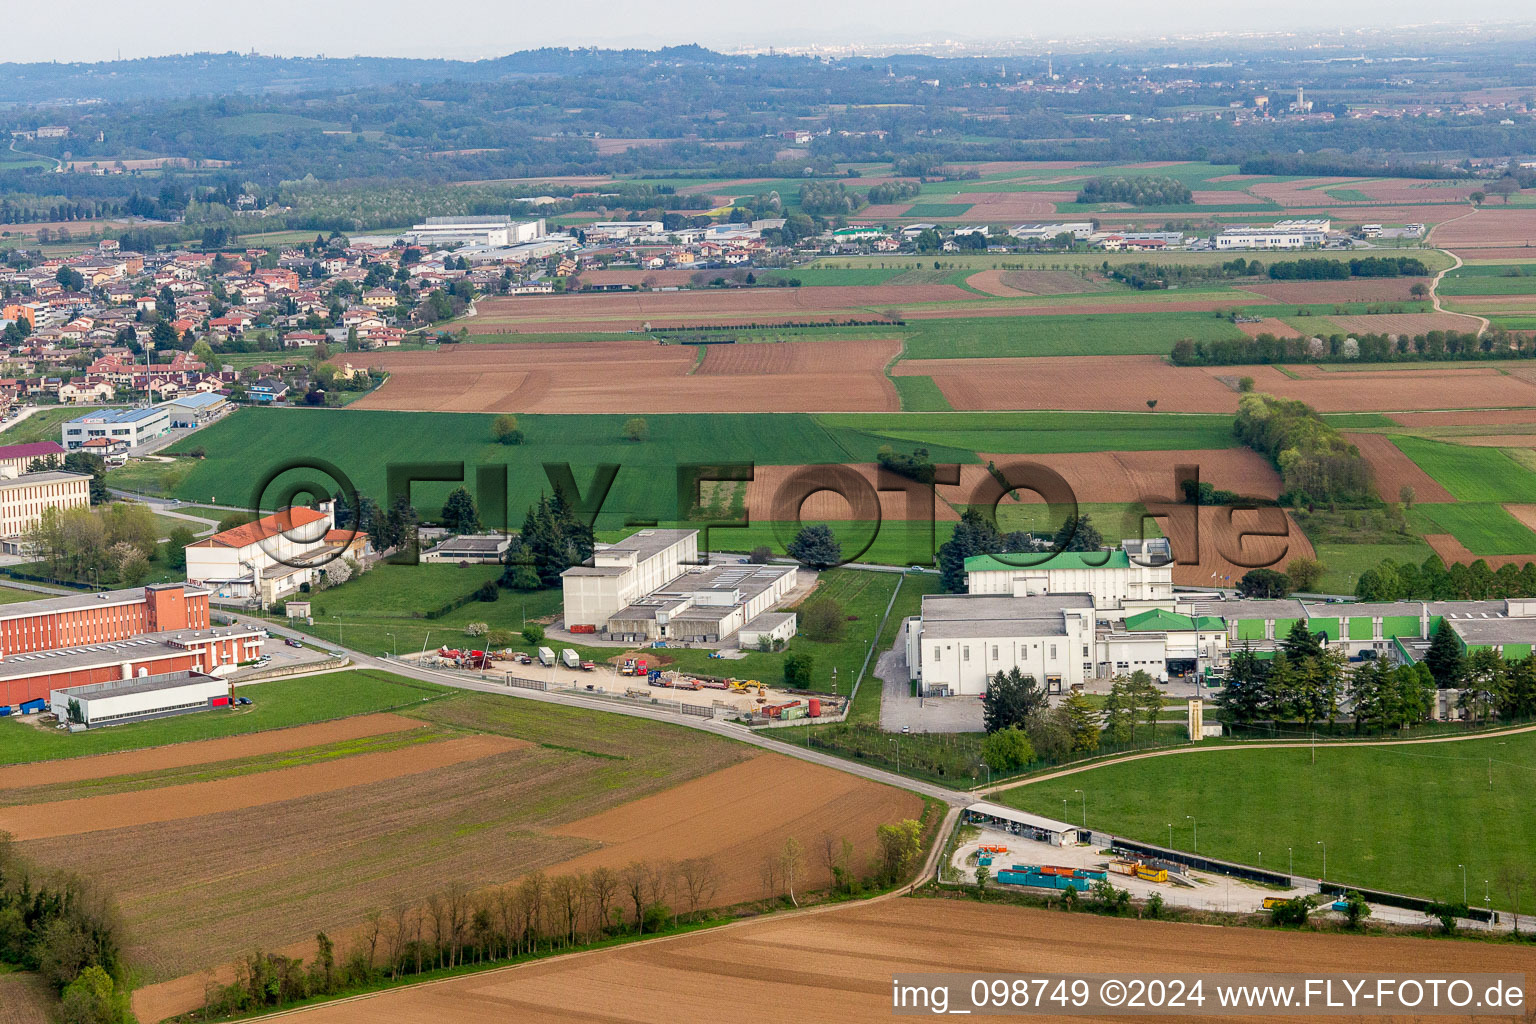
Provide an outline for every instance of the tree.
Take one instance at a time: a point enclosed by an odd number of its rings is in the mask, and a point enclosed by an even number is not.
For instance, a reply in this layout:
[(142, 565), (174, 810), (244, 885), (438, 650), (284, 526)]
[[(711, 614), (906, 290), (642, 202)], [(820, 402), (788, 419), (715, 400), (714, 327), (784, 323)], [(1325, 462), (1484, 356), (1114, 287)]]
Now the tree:
[(1225, 685), (1216, 698), (1217, 706), (1223, 710), (1231, 721), (1240, 724), (1247, 724), (1260, 718), (1270, 706), (1271, 698), (1267, 683), (1268, 671), (1252, 650), (1245, 646), (1233, 652)]
[(1074, 752), (1091, 753), (1099, 748), (1101, 733), (1098, 714), (1086, 697), (1082, 693), (1074, 691), (1063, 700), (1061, 706), (1072, 735), (1072, 748)]
[(1448, 621), (1443, 619), (1436, 627), (1424, 661), (1439, 689), (1456, 688), (1460, 682), (1464, 665), (1464, 659), (1460, 643)]
[(948, 541), (941, 545), (937, 553), (942, 587), (948, 593), (964, 593), (967, 586), (967, 577), (964, 566), (966, 559), (979, 555), (999, 552), (1002, 548), (1002, 538), (977, 507), (967, 506)]
[(1300, 926), (1305, 924), (1311, 911), (1317, 905), (1313, 896), (1300, 896), (1277, 902), (1271, 909), (1271, 919), (1274, 924), (1282, 926)]
[(1049, 702), (1048, 696), (1031, 675), (1024, 675), (1016, 666), (1008, 670), (998, 672), (991, 680), (984, 700), (984, 728), (987, 733), (993, 733), (1012, 727), (1024, 728), (1031, 720), (1045, 711)]
[(124, 587), (135, 587), (142, 583), (149, 573), (150, 569), (148, 560), (141, 550), (125, 542), (112, 545), (110, 553), (117, 582)]
[(1283, 573), (1265, 568), (1249, 570), (1239, 581), (1238, 590), (1241, 596), (1250, 598), (1279, 599), (1287, 597), (1294, 588), (1291, 579)]
[(442, 509), (441, 517), (442, 523), (449, 531), (455, 534), (477, 533), (481, 526), (475, 500), (465, 487), (460, 486), (451, 492)]
[(493, 439), (499, 443), (507, 445), (519, 445), (524, 443), (525, 437), (523, 432), (519, 427), (519, 420), (515, 415), (505, 414), (496, 417), (492, 423), (492, 431)]
[(1311, 592), (1327, 571), (1325, 565), (1317, 559), (1304, 557), (1292, 558), (1285, 568), (1285, 575), (1289, 577), (1295, 589), (1304, 592)]
[(547, 633), (541, 625), (533, 623), (529, 623), (524, 626), (521, 632), (522, 639), (528, 646), (536, 646), (544, 642)]
[(1372, 913), (1370, 906), (1357, 890), (1349, 890), (1343, 898), (1345, 903), (1344, 912), (1347, 924), (1350, 929), (1358, 929), (1366, 918), (1370, 917)]
[(772, 556), (771, 549), (763, 545), (758, 545), (751, 549), (748, 556), (749, 561), (754, 564), (764, 564), (768, 562)]
[(831, 597), (814, 597), (803, 606), (800, 616), (799, 629), (802, 634), (811, 639), (826, 642), (834, 642), (841, 639), (845, 631), (846, 617), (842, 607)]
[(812, 569), (824, 570), (841, 563), (841, 547), (828, 524), (813, 524), (802, 527), (786, 548), (786, 554)]
[(979, 864), (976, 870), (976, 883), (980, 895), (984, 898), (987, 885), (990, 879), (990, 869), (987, 865)]
[(1294, 663), (1307, 658), (1319, 657), (1323, 652), (1322, 642), (1308, 628), (1305, 620), (1297, 619), (1291, 626), (1281, 645), (1287, 657)]
[(1399, 489), (1398, 496), (1405, 509), (1411, 509), (1416, 496), (1415, 489), (1409, 484), (1404, 483)]
[(1110, 690), (1105, 699), (1103, 707), (1103, 717), (1105, 729), (1109, 734), (1112, 741), (1119, 744), (1134, 742), (1137, 719), (1135, 698), (1130, 691), (1130, 679), (1125, 676), (1116, 676), (1112, 681)]
[(1053, 536), (1052, 549), (1059, 551), (1084, 552), (1100, 551), (1103, 546), (1103, 538), (1087, 515), (1075, 516), (1069, 515)]
[(812, 676), (814, 664), (812, 656), (804, 653), (796, 652), (787, 655), (784, 660), (783, 669), (785, 685), (790, 688), (801, 689), (808, 689), (812, 684)]
[(621, 432), (623, 439), (631, 442), (638, 443), (647, 441), (649, 437), (649, 430), (647, 420), (642, 417), (630, 417), (623, 425)]
[(1161, 715), (1163, 704), (1163, 695), (1149, 674), (1143, 670), (1137, 670), (1130, 676), (1130, 693), (1134, 701), (1134, 708), (1141, 716), (1150, 731), (1155, 734), (1157, 722)]
[(779, 853), (779, 862), (780, 876), (784, 881), (787, 892), (792, 905), (798, 908), (798, 902), (795, 892), (795, 884), (800, 875), (803, 864), (803, 853), (801, 845), (793, 836), (788, 836)]
[(1027, 734), (1016, 725), (987, 734), (982, 741), (982, 761), (994, 772), (1003, 773), (1019, 770), (1033, 761), (1035, 754)]
[(104, 459), (100, 456), (82, 451), (74, 451), (65, 456), (63, 462), (63, 470), (90, 476), (89, 493), (89, 501), (93, 506), (108, 502), (111, 497), (105, 480), (106, 468)]
[(875, 831), (879, 848), (878, 871), (880, 881), (886, 885), (893, 885), (905, 876), (921, 851), (922, 825), (918, 820), (905, 819), (897, 823), (879, 825)]
[(80, 972), (78, 976), (65, 987), (61, 995), (60, 1018), (63, 1024), (125, 1024), (134, 1019), (130, 1011), (128, 993), (120, 988), (108, 972), (99, 965), (92, 964)]

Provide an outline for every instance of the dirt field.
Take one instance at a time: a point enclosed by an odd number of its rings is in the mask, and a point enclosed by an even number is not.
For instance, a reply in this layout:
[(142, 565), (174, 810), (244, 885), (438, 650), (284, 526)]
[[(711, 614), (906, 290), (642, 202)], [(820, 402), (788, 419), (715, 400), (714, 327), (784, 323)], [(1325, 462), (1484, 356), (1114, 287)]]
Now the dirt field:
[(1383, 334), (1422, 335), (1435, 330), (1445, 331), (1474, 332), (1478, 329), (1478, 322), (1471, 318), (1448, 313), (1389, 314), (1333, 316), (1326, 318), (1345, 332), (1360, 334)]
[[(424, 899), (453, 879), (475, 889), (507, 883), (538, 867), (553, 875), (649, 860), (710, 856), (721, 870), (715, 903), (737, 902), (761, 896), (760, 861), (793, 834), (808, 851), (825, 831), (854, 841), (858, 864), (872, 855), (875, 825), (923, 813), (921, 800), (914, 795), (779, 755), (762, 754), (624, 804), (609, 796), (588, 802), (597, 812), (574, 820), (565, 818), (576, 805), (563, 797), (573, 765), (572, 755), (535, 748), (488, 761), (476, 772), (466, 764), (397, 792), (381, 786), (360, 787), (301, 806), (270, 835), (250, 830), (275, 824), (251, 811), (179, 824), (171, 837), (150, 837), (143, 829), (124, 833), (123, 857), (142, 851), (152, 859), (137, 870), (127, 863), (109, 873), (129, 890), (120, 898), (143, 948), (136, 951), (172, 979), (140, 990), (133, 1003), (142, 1020), (150, 1021), (200, 1006), (205, 981), (195, 970), (222, 964), (256, 944), (302, 957), (312, 954), (312, 932), (322, 926), (339, 940), (374, 907)], [(178, 890), (189, 897), (233, 883), (235, 902), (221, 896), (221, 913), (196, 906), (182, 923), (163, 921), (153, 904), (168, 878), (184, 879)], [(304, 896), (306, 903), (259, 898), (267, 885)], [(196, 837), (205, 845), (174, 855), (164, 843)], [(806, 856), (809, 884), (820, 885), (825, 869)], [(233, 881), (228, 876), (228, 857), (239, 858), (243, 869)], [(603, 769), (612, 779), (625, 768)]]
[(1536, 561), (1536, 552), (1518, 555), (1494, 555), (1480, 556), (1473, 553), (1451, 534), (1425, 534), (1424, 539), (1447, 566), (1455, 562), (1470, 564), (1480, 559), (1486, 562), (1490, 568), (1496, 570), (1506, 564), (1513, 564), (1522, 568), (1526, 563)]
[[(1295, 380), (1273, 367), (1246, 367), (1246, 374), (1255, 378), (1256, 390), (1307, 402), (1323, 412), (1331, 412), (1493, 408), (1498, 409), (1536, 404), (1536, 386), (1515, 376), (1503, 374), (1494, 366), (1451, 367), (1388, 365), (1375, 369), (1338, 370), (1309, 366), (1290, 366), (1286, 368), (1304, 379)], [(1230, 374), (1233, 368), (1207, 368), (1207, 373)]]
[[(1308, 973), (1325, 963), (1329, 972), (1534, 972), (1529, 948), (1406, 938), (1358, 937), (1116, 919), (948, 900), (893, 899), (783, 917), (384, 993), (364, 999), (301, 1011), (302, 1024), (360, 1024), (383, 1020), (411, 1024), (451, 1020), (463, 1024), (562, 1024), (577, 1017), (615, 1024), (659, 1024), (705, 1020), (722, 1024), (813, 1021), (881, 1022), (892, 1019), (891, 974), (899, 971), (1017, 973), (1021, 969), (1066, 974), (1122, 974), (1132, 962), (1137, 974), (1199, 973), (1211, 971)], [(1212, 1022), (1253, 1019), (1211, 1015)], [(1117, 1017), (1074, 1017), (1079, 1021), (1124, 1019)]]
[(1244, 280), (1237, 283), (1243, 290), (1260, 294), (1281, 303), (1321, 303), (1344, 302), (1411, 301), (1410, 288), (1417, 283), (1429, 284), (1425, 278), (1362, 278), (1350, 280), (1330, 281), (1276, 281), (1266, 280), (1250, 283)]
[(478, 303), (474, 326), (483, 332), (494, 332), (495, 328), (535, 322), (594, 322), (613, 321), (617, 330), (658, 318), (731, 318), (749, 321), (757, 315), (827, 313), (872, 310), (899, 304), (955, 301), (970, 297), (970, 293), (954, 285), (932, 284), (912, 286), (830, 286), (811, 288), (745, 288), (670, 292), (545, 296), (517, 296), (485, 299)]
[(475, 736), (428, 743), (392, 751), (362, 754), (323, 763), (262, 772), (257, 783), (248, 775), (170, 787), (0, 808), (0, 831), (8, 831), (19, 841), (78, 835), (211, 815), (313, 796), (347, 788), (440, 769), (500, 754), (529, 745), (524, 741), (492, 736)]
[(1011, 271), (994, 269), (976, 273), (967, 278), (966, 282), (969, 286), (993, 295), (1008, 297), (1083, 293), (1103, 289), (1104, 285), (1069, 271)]
[(1359, 448), (1363, 457), (1372, 465), (1378, 493), (1383, 501), (1398, 502), (1401, 487), (1407, 485), (1413, 488), (1416, 502), (1450, 502), (1456, 500), (1453, 496), (1398, 449), (1384, 434), (1344, 433), (1345, 437)]
[(1057, 217), (1056, 204), (1073, 202), (1077, 196), (1074, 190), (1011, 193), (991, 192), (960, 193), (954, 196), (952, 202), (959, 204), (972, 204), (962, 217), (935, 218), (939, 221), (963, 221), (967, 223), (1045, 221)]
[(1536, 424), (1536, 411), (1528, 409), (1494, 409), (1451, 412), (1432, 412), (1398, 413), (1390, 417), (1393, 421), (1405, 426), (1446, 426), (1515, 424), (1530, 425)]
[(1213, 507), (1200, 507), (1198, 525), (1187, 505), (1158, 518), (1159, 526), (1170, 540), (1176, 561), (1173, 567), (1173, 583), (1182, 586), (1233, 586), (1252, 568), (1273, 568), (1281, 571), (1292, 558), (1315, 557), (1314, 549), (1298, 525), (1283, 510), (1272, 508), (1244, 511)]
[(1511, 515), (1528, 528), (1536, 532), (1536, 505), (1524, 504), (1507, 504), (1503, 506)]
[(703, 369), (695, 373), (695, 346), (661, 345), (642, 340), (576, 344), (466, 345), (434, 352), (399, 352), (380, 355), (374, 362), (388, 369), (392, 377), (383, 387), (354, 404), (360, 408), (430, 411), (560, 413), (605, 411), (618, 413), (796, 411), (895, 411), (900, 402), (882, 367), (900, 351), (900, 341), (884, 339), (710, 346)]
[(1257, 337), (1263, 334), (1267, 334), (1277, 337), (1298, 337), (1303, 336), (1302, 332), (1281, 320), (1276, 318), (1265, 318), (1257, 322), (1241, 323), (1236, 326), (1244, 333), (1250, 337)]
[(1434, 245), (1453, 249), (1521, 247), (1536, 244), (1536, 208), (1505, 208), (1495, 202), (1466, 216), (1439, 226), (1432, 232)]
[(0, 974), (0, 1024), (55, 1024), (54, 1008), (57, 1004), (46, 982), (38, 974)]
[(1536, 448), (1536, 432), (1525, 434), (1506, 434), (1446, 437), (1442, 439), (1456, 444), (1480, 447), (1515, 448)]
[(669, 269), (657, 270), (619, 269), (617, 270), (594, 270), (586, 271), (581, 274), (581, 281), (587, 285), (610, 284), (629, 284), (638, 286), (648, 281), (658, 286), (678, 286), (688, 284), (696, 272), (691, 270)]
[(238, 759), (341, 742), (362, 737), (382, 735), (421, 727), (421, 722), (390, 714), (377, 714), (220, 739), (182, 743), (142, 750), (0, 767), (0, 790), (105, 778)]

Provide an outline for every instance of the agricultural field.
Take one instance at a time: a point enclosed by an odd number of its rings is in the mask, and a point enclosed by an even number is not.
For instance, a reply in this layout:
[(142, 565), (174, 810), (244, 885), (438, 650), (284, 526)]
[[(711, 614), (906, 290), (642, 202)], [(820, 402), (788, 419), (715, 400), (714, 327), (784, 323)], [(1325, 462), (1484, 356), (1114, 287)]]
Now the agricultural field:
[(1518, 463), (1499, 449), (1464, 446), (1413, 437), (1393, 436), (1392, 442), (1459, 501), (1484, 502), (1536, 502), (1536, 474)]
[[(639, 1024), (701, 1019), (737, 1024), (761, 1020), (766, 1006), (785, 1020), (876, 1020), (891, 1015), (891, 964), (912, 972), (1016, 973), (1021, 963), (1048, 975), (1115, 974), (1134, 956), (1138, 973), (1198, 974), (1218, 961), (1224, 970), (1250, 973), (1315, 971), (1320, 962), (1339, 972), (1528, 971), (1529, 954), (1513, 946), (1431, 942), (1409, 937), (1364, 937), (1114, 919), (1084, 913), (1063, 921), (1059, 912), (939, 898), (906, 898), (707, 931), (662, 943), (642, 944), (379, 994), (360, 1000), (314, 1008), (302, 1014), (303, 1024), (359, 1024), (380, 1019), (421, 1020), (449, 1017), (464, 1024), (497, 1024), (511, 1017), (533, 1024), (559, 1024), (570, 1019), (573, 1004)], [(773, 971), (746, 970), (728, 966), (745, 955)], [(721, 1000), (718, 980), (723, 970), (729, 973), (732, 998)]]
[(1536, 533), (1499, 504), (1486, 502), (1461, 502), (1448, 504), (1431, 504), (1418, 506), (1409, 514), (1424, 534), (1450, 534), (1476, 556), (1507, 555), (1525, 555), (1536, 557)]
[[(1184, 814), (1199, 816), (1199, 853), (1243, 863), (1259, 864), (1285, 871), (1289, 846), (1298, 876), (1322, 876), (1322, 842), (1327, 846), (1327, 879), (1459, 903), (1462, 893), (1460, 864), (1467, 864), (1480, 906), (1483, 879), (1489, 879), (1494, 908), (1512, 908), (1514, 900), (1497, 880), (1501, 868), (1527, 866), (1536, 860), (1536, 811), (1521, 796), (1536, 765), (1536, 733), (1520, 733), (1503, 737), (1424, 745), (1317, 746), (1315, 764), (1308, 749), (1213, 749), (1121, 763), (1005, 790), (993, 797), (1010, 805), (1048, 815), (1059, 811), (1061, 798), (1085, 789), (1089, 826), (1158, 844), (1169, 843), (1168, 821), (1174, 820), (1173, 846), (1193, 852), (1193, 832)], [(1528, 910), (1536, 896), (1536, 880), (1526, 876), (1520, 905)]]
[(61, 443), (62, 423), (80, 415), (94, 407), (73, 405), (38, 409), (22, 420), (0, 430), (0, 444), (8, 445), (47, 441)]
[[(144, 1020), (193, 1008), (201, 1002), (204, 975), (254, 947), (276, 950), (303, 945), (321, 928), (342, 939), (373, 910), (420, 902), (443, 892), (449, 878), (473, 890), (511, 882), (532, 869), (571, 873), (659, 857), (709, 856), (720, 869), (719, 904), (736, 903), (758, 895), (757, 861), (793, 833), (808, 846), (824, 829), (848, 837), (867, 858), (877, 823), (923, 815), (918, 797), (675, 726), (487, 694), (452, 692), (398, 713), (0, 770), (0, 826), (15, 833), (24, 855), (53, 869), (77, 870), (116, 893), (127, 934), (125, 953), (148, 986), (135, 995)], [(261, 709), (268, 683), (249, 688)], [(328, 676), (303, 680), (313, 691), (326, 686)], [(237, 879), (227, 873), (232, 857), (244, 866)], [(827, 882), (810, 868), (810, 886)]]

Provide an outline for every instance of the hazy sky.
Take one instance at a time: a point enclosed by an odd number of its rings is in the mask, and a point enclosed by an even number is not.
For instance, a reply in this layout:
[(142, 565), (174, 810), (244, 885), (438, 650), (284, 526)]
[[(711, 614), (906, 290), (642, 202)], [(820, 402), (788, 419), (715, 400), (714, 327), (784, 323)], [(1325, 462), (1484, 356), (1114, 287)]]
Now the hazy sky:
[(9, 0), (0, 37), (0, 61), (101, 60), (203, 50), (339, 56), (364, 55), (477, 58), (545, 45), (651, 46), (694, 42), (713, 47), (959, 40), (1080, 38), (1099, 29), (1123, 36), (1206, 31), (1272, 31), (1394, 26), (1477, 19), (1489, 22), (1531, 19), (1529, 0), (1484, 0), (1466, 7), (1447, 6), (1442, 0), (1286, 0), (1282, 3), (1243, 3), (1230, 0), (1173, 0), (1172, 4), (1130, 0), (1098, 0), (1094, 3), (1024, 0), (785, 0), (765, 4), (695, 0), (610, 0), (600, 3), (511, 0), (459, 0), (444, 4), (393, 0), (272, 0), (242, 5), (223, 0), (75, 0), (62, 9), (51, 4)]

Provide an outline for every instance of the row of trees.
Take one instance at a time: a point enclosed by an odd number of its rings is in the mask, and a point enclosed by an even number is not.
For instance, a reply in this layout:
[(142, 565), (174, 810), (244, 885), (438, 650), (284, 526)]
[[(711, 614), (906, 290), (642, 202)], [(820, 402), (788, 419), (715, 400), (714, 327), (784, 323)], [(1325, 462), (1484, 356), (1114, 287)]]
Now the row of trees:
[(1242, 443), (1268, 457), (1279, 468), (1286, 490), (1282, 497), (1300, 505), (1316, 501), (1370, 504), (1376, 502), (1371, 468), (1358, 449), (1305, 403), (1252, 392), (1241, 397), (1233, 432)]
[(528, 509), (520, 533), (509, 548), (504, 560), (506, 568), (501, 579), (502, 585), (523, 591), (559, 586), (561, 573), (591, 557), (594, 549), (594, 536), (591, 526), (580, 517), (572, 505), (558, 489), (553, 496), (541, 496), (539, 502)]
[[(309, 998), (370, 987), (423, 973), (578, 947), (617, 935), (654, 933), (702, 918), (714, 905), (727, 880), (710, 857), (680, 860), (636, 860), (619, 869), (600, 866), (586, 872), (551, 876), (536, 870), (515, 884), (478, 892), (459, 882), (424, 902), (371, 913), (344, 952), (324, 932), (316, 936), (316, 953), (310, 961), (258, 950), (241, 961), (235, 982), (209, 991), (206, 1014), (222, 1017), (282, 1006)], [(818, 865), (836, 894), (858, 895), (867, 886), (887, 887), (908, 876), (922, 850), (922, 823), (911, 819), (877, 826), (874, 852), (866, 866), (856, 863), (854, 842), (824, 831), (810, 850), (793, 836), (762, 855), (757, 864), (764, 902), (797, 907)]]
[(949, 540), (939, 547), (937, 554), (941, 584), (947, 593), (965, 593), (967, 584), (964, 560), (977, 555), (1034, 553), (1043, 556), (1030, 561), (1042, 561), (1045, 554), (1051, 552), (1093, 552), (1103, 548), (1103, 537), (1087, 515), (1068, 515), (1050, 538), (1027, 531), (1000, 532), (982, 510), (972, 507), (966, 509)]
[(1167, 206), (1188, 205), (1193, 202), (1192, 191), (1188, 186), (1174, 178), (1166, 176), (1120, 176), (1094, 178), (1085, 183), (1077, 194), (1077, 203), (1124, 203), (1136, 206)]
[(1422, 261), (1414, 257), (1371, 256), (1362, 258), (1352, 258), (1348, 262), (1322, 257), (1277, 262), (1270, 265), (1267, 276), (1275, 280), (1346, 280), (1353, 277), (1368, 278), (1389, 278), (1403, 276), (1426, 276), (1430, 271)]
[(1114, 679), (1101, 707), (1097, 707), (1083, 694), (1075, 691), (1065, 696), (1057, 708), (1051, 709), (1048, 696), (1034, 678), (1015, 668), (997, 673), (989, 682), (984, 709), (984, 725), (987, 735), (982, 744), (982, 761), (995, 772), (1019, 771), (1041, 757), (1057, 760), (1075, 754), (1091, 754), (1098, 749), (1106, 732), (1115, 744), (1135, 744), (1139, 729), (1154, 734), (1163, 706), (1163, 696), (1148, 673), (1140, 670)]
[(1266, 332), (1252, 338), (1197, 340), (1185, 338), (1176, 342), (1170, 353), (1171, 361), (1180, 366), (1253, 365), (1306, 362), (1339, 363), (1366, 362), (1412, 362), (1477, 359), (1536, 359), (1536, 341), (1526, 336), (1514, 336), (1495, 328), (1482, 334), (1433, 331), (1418, 336), (1378, 334), (1279, 337)]
[(1455, 563), (1447, 567), (1438, 555), (1432, 555), (1420, 565), (1388, 559), (1361, 573), (1355, 587), (1355, 596), (1363, 601), (1380, 602), (1402, 601), (1487, 600), (1536, 597), (1536, 563), (1528, 562), (1522, 567), (1509, 562), (1494, 571), (1483, 558), (1469, 564)]

